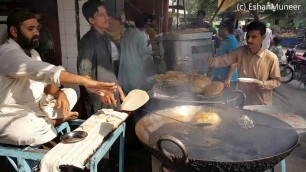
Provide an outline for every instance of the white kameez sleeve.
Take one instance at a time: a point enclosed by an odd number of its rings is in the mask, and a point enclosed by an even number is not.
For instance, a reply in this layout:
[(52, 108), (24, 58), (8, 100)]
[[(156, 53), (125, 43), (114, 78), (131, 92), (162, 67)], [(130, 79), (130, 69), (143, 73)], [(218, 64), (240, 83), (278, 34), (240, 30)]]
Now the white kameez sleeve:
[(37, 81), (53, 84), (60, 85), (60, 72), (65, 69), (61, 66), (57, 66), (41, 61), (39, 54), (35, 50), (31, 50), (32, 57), (31, 58), (25, 54), (21, 48), (16, 47), (16, 45), (12, 46), (10, 41), (10, 44), (2, 45), (0, 49), (0, 63), (2, 66), (0, 69), (0, 74), (8, 76), (14, 78), (26, 78)]

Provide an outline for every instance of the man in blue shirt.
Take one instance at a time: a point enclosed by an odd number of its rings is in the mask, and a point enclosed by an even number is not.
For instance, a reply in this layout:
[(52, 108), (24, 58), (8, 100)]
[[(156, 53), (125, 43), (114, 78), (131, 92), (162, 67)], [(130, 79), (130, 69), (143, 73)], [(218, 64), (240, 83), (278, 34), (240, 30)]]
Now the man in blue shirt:
[[(228, 20), (227, 20), (220, 22), (219, 31), (219, 36), (222, 38), (222, 42), (217, 52), (217, 56), (220, 56), (228, 53), (239, 47), (239, 43), (236, 38), (234, 34), (234, 26), (232, 22)], [(223, 82), (225, 86), (225, 87), (229, 87), (236, 90), (238, 74), (237, 69), (237, 64), (233, 64), (227, 67), (213, 68), (210, 73), (212, 80), (217, 81)]]

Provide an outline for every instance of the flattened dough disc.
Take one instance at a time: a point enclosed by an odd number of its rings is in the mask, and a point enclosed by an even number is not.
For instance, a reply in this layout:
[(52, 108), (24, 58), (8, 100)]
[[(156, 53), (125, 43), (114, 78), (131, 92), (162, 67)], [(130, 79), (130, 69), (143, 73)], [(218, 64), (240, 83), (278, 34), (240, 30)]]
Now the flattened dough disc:
[(149, 99), (149, 96), (146, 91), (141, 90), (137, 89), (130, 91), (123, 102), (121, 106), (122, 107), (121, 109), (125, 111), (133, 111), (139, 108), (145, 104)]

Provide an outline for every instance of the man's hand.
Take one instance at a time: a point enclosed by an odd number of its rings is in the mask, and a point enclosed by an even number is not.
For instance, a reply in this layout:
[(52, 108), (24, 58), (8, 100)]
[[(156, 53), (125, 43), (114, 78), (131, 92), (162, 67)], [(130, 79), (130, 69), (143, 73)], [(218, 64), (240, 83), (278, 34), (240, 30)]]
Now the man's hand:
[(62, 108), (63, 112), (64, 115), (68, 115), (70, 112), (70, 104), (67, 97), (65, 93), (55, 85), (53, 84), (48, 84), (44, 89), (44, 93), (53, 96), (57, 101), (55, 102), (57, 102), (54, 108), (58, 109)]
[(109, 105), (113, 104), (116, 108), (117, 106), (117, 100), (115, 98), (113, 93), (112, 92), (104, 91), (104, 95), (102, 95), (101, 94), (100, 99), (103, 103), (104, 104)]
[(100, 98), (103, 103), (108, 105), (113, 104), (114, 104), (115, 108), (117, 105), (117, 101), (116, 101), (113, 93), (116, 91), (117, 87), (115, 84), (116, 83), (109, 83), (96, 81), (89, 78), (86, 78), (88, 79), (84, 82), (84, 86), (90, 91), (99, 95), (100, 95)]
[(121, 101), (123, 102), (126, 96), (125, 95), (121, 87), (122, 86), (118, 86), (118, 91), (120, 98)]
[(255, 82), (256, 86), (261, 87), (263, 87), (263, 81), (257, 80), (255, 80), (254, 84)]
[(70, 105), (66, 95), (63, 91), (59, 90), (58, 92), (57, 90), (55, 97), (57, 98), (57, 102), (56, 107), (58, 109), (62, 108), (63, 109), (63, 113), (64, 115), (68, 115), (70, 112)]
[(226, 87), (230, 87), (230, 79), (226, 79), (224, 82), (224, 86)]
[(209, 68), (210, 67), (214, 67), (212, 65), (214, 58), (210, 57), (209, 56), (206, 60), (206, 62)]

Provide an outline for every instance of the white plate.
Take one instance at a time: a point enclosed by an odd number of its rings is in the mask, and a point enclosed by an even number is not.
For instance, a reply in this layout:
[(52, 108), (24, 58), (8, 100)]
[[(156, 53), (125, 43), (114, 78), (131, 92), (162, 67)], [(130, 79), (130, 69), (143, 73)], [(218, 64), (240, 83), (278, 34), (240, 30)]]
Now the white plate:
[(241, 82), (249, 83), (253, 83), (257, 80), (256, 79), (252, 78), (239, 78), (237, 79)]

